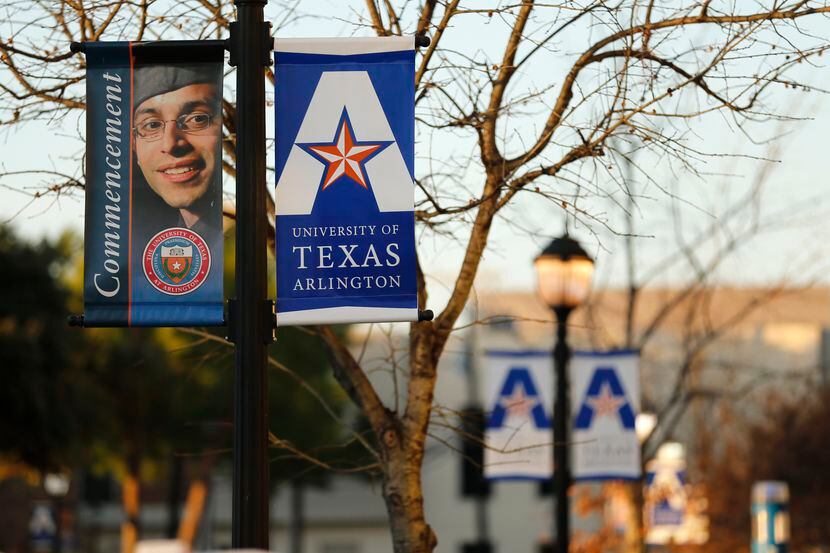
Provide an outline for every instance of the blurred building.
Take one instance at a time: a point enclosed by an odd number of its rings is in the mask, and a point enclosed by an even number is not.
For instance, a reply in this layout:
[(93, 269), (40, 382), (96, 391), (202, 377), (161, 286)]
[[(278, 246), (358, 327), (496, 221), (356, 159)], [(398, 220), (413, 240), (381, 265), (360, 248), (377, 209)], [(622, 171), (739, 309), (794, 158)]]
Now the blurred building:
[[(647, 290), (639, 292), (633, 316), (628, 317), (628, 296), (624, 290), (597, 291), (589, 304), (571, 316), (572, 345), (578, 349), (642, 348), (641, 375), (645, 409), (660, 411), (668, 428), (654, 437), (652, 448), (665, 439), (683, 440), (694, 458), (694, 433), (700, 424), (717, 424), (712, 406), (725, 400), (736, 409), (760, 409), (753, 398), (769, 393), (791, 394), (826, 380), (830, 346), (824, 329), (830, 327), (830, 290), (825, 288), (797, 289), (725, 289), (711, 290)], [(541, 544), (551, 539), (552, 497), (538, 483), (520, 482), (482, 483), (477, 466), (463, 459), (481, 454), (458, 438), (459, 415), (466, 407), (482, 407), (481, 355), (485, 349), (552, 348), (553, 338), (551, 316), (532, 293), (500, 293), (480, 295), (469, 305), (440, 362), (432, 429), (423, 471), (427, 519), (439, 537), (438, 553), (478, 552), (471, 545), (486, 539), (498, 553), (537, 553)], [(288, 485), (278, 488), (271, 504), (272, 548), (287, 553), (389, 553), (391, 542), (379, 482), (350, 477), (335, 477), (326, 488), (306, 488), (299, 500)], [(379, 326), (360, 325), (352, 330), (353, 348), (389, 407), (404, 406), (407, 348), (405, 331), (381, 332)], [(230, 540), (231, 487), (229, 475), (220, 471), (213, 478), (208, 502), (196, 543), (204, 549), (228, 547)], [(113, 494), (99, 502), (84, 502), (78, 513), (79, 531), (94, 536), (95, 547), (83, 550), (87, 553), (116, 551), (121, 514), (117, 497)], [(168, 514), (163, 500), (145, 502), (141, 514), (144, 538), (164, 537)], [(596, 532), (603, 524), (602, 510), (577, 509), (580, 513), (574, 523), (575, 539)], [(297, 548), (292, 537), (302, 530), (302, 548)]]
[[(746, 413), (758, 407), (758, 398), (772, 393), (794, 394), (827, 381), (830, 370), (830, 333), (830, 288), (727, 288), (690, 290), (650, 289), (639, 292), (631, 320), (631, 340), (627, 340), (628, 312), (628, 294), (622, 290), (607, 290), (596, 293), (589, 304), (572, 315), (569, 335), (576, 349), (636, 348), (641, 350), (641, 378), (644, 408), (678, 420), (670, 436), (657, 437), (683, 439), (689, 436), (689, 424), (695, 420), (695, 410), (726, 400)], [(547, 311), (530, 293), (482, 295), (474, 316), (482, 322), (508, 320), (508, 324), (479, 325), (480, 342), (491, 344), (498, 337), (499, 343), (515, 342), (530, 347), (551, 347), (552, 328)]]

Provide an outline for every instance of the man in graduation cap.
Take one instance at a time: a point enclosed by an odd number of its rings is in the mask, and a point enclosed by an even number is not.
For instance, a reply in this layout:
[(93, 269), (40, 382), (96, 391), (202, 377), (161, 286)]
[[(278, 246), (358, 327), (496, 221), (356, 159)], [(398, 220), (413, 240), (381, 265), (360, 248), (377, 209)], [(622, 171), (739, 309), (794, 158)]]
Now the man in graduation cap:
[(221, 65), (196, 63), (191, 65), (150, 65), (137, 68), (134, 75), (133, 125), (136, 164), (146, 185), (136, 178), (134, 211), (148, 235), (172, 227), (185, 227), (202, 236), (209, 244), (221, 238), (221, 169)]

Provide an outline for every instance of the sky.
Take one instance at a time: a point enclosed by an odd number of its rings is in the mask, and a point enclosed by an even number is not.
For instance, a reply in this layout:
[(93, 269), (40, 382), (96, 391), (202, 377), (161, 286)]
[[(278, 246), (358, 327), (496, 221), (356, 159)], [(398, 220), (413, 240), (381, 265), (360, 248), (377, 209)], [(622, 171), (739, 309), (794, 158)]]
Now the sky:
[[(718, 223), (724, 212), (753, 185), (759, 174), (766, 170), (765, 185), (755, 211), (766, 225), (720, 266), (712, 278), (727, 284), (762, 285), (778, 282), (784, 276), (794, 283), (828, 282), (825, 259), (830, 259), (830, 204), (825, 200), (827, 177), (826, 129), (830, 128), (830, 96), (779, 88), (771, 98), (789, 113), (805, 120), (783, 125), (772, 122), (746, 127), (746, 136), (726, 121), (713, 118), (690, 127), (688, 140), (715, 156), (705, 158), (700, 166), (704, 177), (671, 170), (668, 164), (650, 158), (636, 161), (654, 183), (641, 176), (634, 179), (638, 192), (634, 213), (636, 264), (640, 275), (654, 274), (652, 284), (670, 285), (688, 279), (692, 266), (687, 263), (661, 269), (660, 262), (693, 236)], [(531, 289), (534, 285), (533, 259), (551, 237), (562, 233), (566, 223), (561, 209), (527, 194), (497, 220), (477, 281), (478, 291)], [(78, 173), (77, 156), (84, 148), (75, 129), (83, 127), (83, 118), (74, 117), (58, 128), (35, 124), (0, 133), (0, 162), (5, 170), (52, 167)], [(32, 190), (43, 184), (34, 175), (2, 181), (8, 186), (0, 187), (0, 221), (9, 222), (27, 238), (53, 237), (67, 229), (83, 232), (83, 197), (32, 200), (18, 189)], [(602, 222), (589, 225), (570, 219), (569, 229), (597, 259), (596, 286), (613, 286), (625, 283), (624, 220), (615, 204), (626, 201), (619, 190), (602, 198), (586, 199), (582, 206), (600, 215)], [(363, 12), (363, 2), (318, 1), (303, 4), (328, 17), (302, 19), (280, 33), (284, 37), (369, 35), (368, 29), (354, 28), (352, 10)], [(450, 288), (462, 254), (463, 228), (453, 241), (419, 234), (419, 254), (438, 304)], [(448, 34), (446, 46), (476, 55), (495, 52), (505, 35), (502, 28), (483, 17)], [(419, 128), (416, 174), (425, 170), (432, 154), (448, 144)], [(749, 222), (745, 215), (709, 236), (710, 240), (698, 252), (703, 266), (709, 253)], [(542, 84), (534, 81), (566, 67), (567, 59), (544, 58), (540, 67), (524, 76), (528, 88)], [(830, 74), (822, 67), (803, 67), (798, 70), (817, 89), (830, 90)], [(726, 152), (776, 159), (773, 163), (753, 159), (718, 156)], [(469, 173), (463, 176), (463, 185), (475, 190), (480, 175)], [(754, 145), (748, 137), (761, 142), (775, 135), (783, 135), (772, 145)], [(601, 189), (613, 190), (607, 175), (597, 175)], [(272, 108), (268, 106), (266, 115), (269, 137), (273, 134)], [(579, 48), (567, 46), (563, 49), (571, 53)], [(234, 186), (226, 181), (226, 191)]]

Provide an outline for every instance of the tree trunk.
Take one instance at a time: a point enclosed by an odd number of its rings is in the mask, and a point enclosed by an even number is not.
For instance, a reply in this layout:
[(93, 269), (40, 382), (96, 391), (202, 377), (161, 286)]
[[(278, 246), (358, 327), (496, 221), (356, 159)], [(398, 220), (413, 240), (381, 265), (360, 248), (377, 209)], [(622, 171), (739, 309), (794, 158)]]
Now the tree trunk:
[(182, 481), (183, 459), (175, 454), (172, 454), (170, 460), (170, 475), (168, 483), (168, 501), (167, 503), (168, 517), (167, 537), (171, 539), (175, 538), (179, 527), (180, 519), (179, 514), (180, 492)]
[(432, 553), (437, 544), (437, 539), (432, 529), (426, 522), (424, 514), (424, 507), (420, 472), (422, 463), (413, 461), (409, 447), (389, 447), (389, 436), (384, 436), (388, 456), (384, 473), (383, 491), (391, 526), (394, 553)]
[(624, 545), (623, 549), (624, 553), (641, 553), (645, 552), (644, 543), (643, 498), (643, 480), (636, 480), (624, 484), (624, 491), (629, 508), (628, 517), (629, 518), (624, 538)]
[(192, 549), (195, 540), (206, 502), (207, 494), (207, 486), (206, 477), (196, 479), (190, 483), (183, 515), (177, 534), (177, 539), (185, 543)]
[(437, 538), (425, 518), (421, 474), (426, 440), (436, 381), (436, 367), (444, 341), (437, 343), (435, 330), (427, 323), (414, 323), (410, 328), (410, 376), (407, 392), (407, 406), (402, 418), (387, 416), (385, 426), (378, 428), (384, 467), (383, 492), (390, 521), (394, 553), (431, 553), (437, 545)]
[(127, 462), (128, 468), (127, 473), (122, 484), (122, 505), (124, 513), (124, 519), (121, 529), (121, 553), (133, 553), (137, 542), (140, 529), (139, 526), (140, 496), (139, 471), (139, 461), (137, 457), (131, 455)]
[(181, 519), (176, 536), (178, 540), (184, 542), (192, 549), (194, 545), (205, 509), (209, 490), (210, 478), (215, 460), (214, 456), (206, 456), (201, 463), (197, 473), (193, 476), (189, 485)]

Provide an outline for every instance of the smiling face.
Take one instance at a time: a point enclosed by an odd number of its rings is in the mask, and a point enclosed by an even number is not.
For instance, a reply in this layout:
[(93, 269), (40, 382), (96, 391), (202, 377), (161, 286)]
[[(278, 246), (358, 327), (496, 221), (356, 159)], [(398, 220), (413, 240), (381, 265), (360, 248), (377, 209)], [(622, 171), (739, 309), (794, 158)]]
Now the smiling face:
[[(144, 101), (135, 109), (133, 125), (159, 129), (163, 121), (164, 128), (159, 137), (151, 139), (135, 136), (135, 148), (137, 161), (150, 187), (171, 207), (189, 210), (209, 191), (218, 166), (217, 154), (221, 133), (220, 120), (216, 112), (218, 104), (215, 86), (210, 84), (193, 84), (165, 93), (154, 96)], [(188, 115), (194, 115), (197, 121), (211, 115), (210, 125), (203, 129), (187, 132), (178, 128), (176, 120)]]

